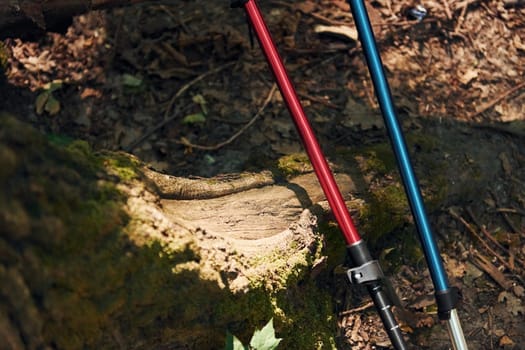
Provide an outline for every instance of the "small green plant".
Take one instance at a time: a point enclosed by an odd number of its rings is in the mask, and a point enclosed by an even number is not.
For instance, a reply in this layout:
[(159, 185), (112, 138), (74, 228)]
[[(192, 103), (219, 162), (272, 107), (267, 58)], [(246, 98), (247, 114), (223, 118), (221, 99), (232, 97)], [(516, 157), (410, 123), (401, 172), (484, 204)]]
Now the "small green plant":
[(199, 105), (201, 111), (199, 112), (190, 114), (185, 116), (182, 120), (183, 124), (202, 124), (206, 122), (206, 118), (208, 114), (207, 103), (206, 99), (200, 94), (196, 94), (198, 95), (193, 96), (192, 100), (195, 104)]
[(62, 87), (62, 81), (56, 80), (43, 86), (42, 91), (37, 97), (35, 103), (36, 113), (39, 115), (43, 114), (44, 111), (51, 115), (51, 116), (55, 115), (60, 111), (61, 107), (60, 103), (52, 93)]
[(275, 337), (275, 331), (273, 325), (273, 318), (260, 330), (256, 329), (250, 341), (249, 346), (243, 345), (241, 341), (235, 336), (228, 332), (227, 334), (225, 350), (271, 350), (276, 349), (278, 345), (282, 339)]

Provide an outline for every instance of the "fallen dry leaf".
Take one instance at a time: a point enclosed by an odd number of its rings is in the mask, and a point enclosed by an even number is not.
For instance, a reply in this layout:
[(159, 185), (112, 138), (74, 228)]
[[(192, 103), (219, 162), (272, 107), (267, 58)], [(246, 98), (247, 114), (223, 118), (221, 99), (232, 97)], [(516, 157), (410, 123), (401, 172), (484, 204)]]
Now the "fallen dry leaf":
[(340, 36), (350, 39), (353, 41), (357, 41), (358, 37), (358, 34), (356, 29), (352, 27), (346, 26), (334, 26), (316, 25), (313, 30), (317, 33), (329, 34), (333, 35)]
[(478, 76), (478, 70), (476, 69), (468, 69), (466, 72), (459, 77), (460, 82), (464, 85), (468, 85), (472, 80), (477, 78)]
[(512, 294), (506, 291), (502, 291), (498, 296), (498, 302), (503, 303), (504, 301), (507, 308), (507, 309), (512, 315), (516, 316), (520, 313), (525, 316), (525, 307), (521, 304), (521, 300)]
[(506, 335), (505, 335), (501, 337), (499, 341), (499, 345), (500, 347), (508, 345), (514, 345), (514, 343), (511, 338)]

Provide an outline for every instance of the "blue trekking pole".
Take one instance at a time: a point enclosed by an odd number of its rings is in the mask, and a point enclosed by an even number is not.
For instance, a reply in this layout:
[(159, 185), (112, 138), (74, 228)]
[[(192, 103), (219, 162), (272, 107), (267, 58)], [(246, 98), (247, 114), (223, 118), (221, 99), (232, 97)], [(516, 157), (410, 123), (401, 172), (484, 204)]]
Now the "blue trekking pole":
[(381, 59), (379, 55), (367, 11), (363, 0), (348, 0), (367, 62), (368, 67), (392, 146), (405, 190), (409, 201), (412, 214), (414, 218), (434, 287), (439, 319), (447, 322), (449, 334), (455, 350), (467, 350), (467, 346), (457, 313), (456, 306), (458, 302), (458, 289), (449, 285), (447, 277), (438, 249), (435, 238), (432, 232), (428, 221), (424, 204), (417, 180), (413, 170), (402, 131), (399, 124), (388, 83), (385, 76)]

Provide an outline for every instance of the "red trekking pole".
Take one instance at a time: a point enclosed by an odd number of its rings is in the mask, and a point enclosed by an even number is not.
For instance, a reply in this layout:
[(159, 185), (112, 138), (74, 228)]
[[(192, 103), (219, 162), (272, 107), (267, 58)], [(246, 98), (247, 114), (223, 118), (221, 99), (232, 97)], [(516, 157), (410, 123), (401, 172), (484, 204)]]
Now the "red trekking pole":
[(332, 173), (324, 156), (288, 75), (264, 20), (255, 0), (231, 0), (231, 6), (244, 8), (269, 65), (274, 75), (278, 86), (296, 126), (320, 184), (347, 243), (347, 249), (354, 267), (350, 268), (347, 272), (348, 278), (352, 284), (361, 284), (366, 286), (384, 325), (386, 331), (395, 349), (407, 349), (402, 333), (391, 309), (391, 303), (382, 284), (384, 276), (378, 261), (373, 259), (366, 244), (362, 239), (357, 231)]

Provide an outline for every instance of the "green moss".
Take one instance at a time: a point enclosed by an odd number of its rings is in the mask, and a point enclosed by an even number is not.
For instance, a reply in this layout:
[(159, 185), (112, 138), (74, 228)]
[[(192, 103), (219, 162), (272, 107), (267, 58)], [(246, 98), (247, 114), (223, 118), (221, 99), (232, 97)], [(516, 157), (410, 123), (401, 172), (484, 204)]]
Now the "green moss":
[(95, 160), (95, 156), (92, 151), (91, 148), (87, 142), (82, 140), (74, 140), (65, 147), (66, 150), (69, 154), (72, 157), (81, 164), (85, 162), (92, 162)]
[(407, 215), (409, 215), (408, 203), (403, 189), (400, 184), (395, 183), (384, 187), (380, 187), (373, 190), (371, 199), (369, 204), (365, 206), (360, 214), (368, 240), (373, 243), (382, 238), (386, 235), (402, 227), (407, 221)]
[(284, 177), (290, 177), (314, 170), (313, 169), (312, 166), (306, 153), (295, 153), (281, 157), (278, 161), (277, 168), (278, 173)]
[(292, 282), (285, 288), (275, 289), (262, 285), (250, 289), (248, 293), (228, 297), (225, 302), (218, 305), (214, 313), (217, 322), (227, 324), (229, 331), (237, 336), (246, 343), (250, 338), (254, 328), (259, 328), (269, 319), (273, 317), (278, 337), (283, 338), (281, 347), (288, 349), (334, 349), (335, 320), (333, 313), (333, 306), (329, 292), (318, 287), (315, 282), (307, 278), (299, 285)]
[(365, 161), (363, 168), (364, 172), (372, 172), (379, 175), (384, 175), (391, 172), (396, 170), (396, 160), (392, 150), (391, 149), (389, 144), (384, 143), (380, 144), (374, 145), (363, 150), (363, 154)]
[(417, 154), (419, 162), (422, 166), (418, 168), (419, 170), (416, 175), (418, 177), (421, 190), (428, 210), (436, 209), (437, 206), (443, 203), (449, 194), (450, 190), (448, 184), (448, 171), (449, 165), (441, 156), (444, 151), (442, 150), (436, 152), (439, 144), (442, 149), (447, 145), (440, 144), (438, 139), (433, 136), (427, 134), (413, 133), (407, 134), (407, 144), (412, 154)]
[(427, 154), (433, 153), (438, 145), (438, 139), (426, 133), (406, 133), (406, 139), (407, 147), (410, 149)]
[[(402, 228), (407, 224), (411, 224), (411, 217), (408, 203), (404, 189), (400, 179), (396, 159), (389, 142), (384, 142), (350, 150), (344, 149), (338, 152), (338, 156), (342, 158), (344, 162), (353, 164), (360, 169), (361, 173), (357, 175), (365, 179), (365, 183), (367, 194), (365, 198), (366, 205), (360, 209), (360, 217), (362, 221), (364, 235), (373, 243), (382, 238), (387, 234)], [(436, 157), (436, 150), (439, 144), (437, 139), (431, 135), (416, 133), (406, 133), (407, 145), (412, 158), (418, 162), (412, 165), (425, 164), (417, 168), (416, 175), (419, 179), (423, 196), (429, 210), (433, 210), (445, 200), (449, 194), (447, 164), (440, 157)]]
[(0, 168), (0, 181), (4, 182), (11, 176), (12, 176), (14, 172), (18, 165), (19, 160), (15, 152), (9, 148), (5, 145), (0, 145), (0, 164), (3, 164)]
[(344, 239), (343, 235), (339, 228), (338, 224), (334, 221), (329, 221), (328, 220), (319, 222), (319, 230), (323, 235), (326, 243), (325, 243), (323, 252), (327, 257), (327, 270), (331, 270), (340, 264), (344, 263), (346, 256), (346, 248), (347, 244)]
[(117, 176), (124, 181), (130, 181), (137, 178), (139, 173), (138, 168), (140, 164), (139, 160), (127, 154), (123, 153), (112, 153), (110, 157), (106, 157), (104, 160), (104, 166), (106, 167), (106, 171)]
[(283, 337), (283, 349), (335, 349), (335, 343), (334, 336), (336, 327), (332, 301), (328, 291), (320, 289), (313, 280), (307, 279), (303, 285), (293, 288), (290, 293), (289, 289), (283, 290), (277, 294), (275, 304), (281, 309), (287, 317), (287, 325), (283, 327), (286, 331), (278, 335)]
[[(171, 239), (160, 241), (141, 231), (139, 219), (128, 217), (124, 209), (128, 198), (117, 190), (117, 182), (135, 180), (135, 159), (113, 153), (95, 154), (85, 142), (54, 143), (16, 120), (0, 119), (0, 151), (0, 156), (8, 160), (9, 170), (5, 172), (0, 193), (0, 210), (5, 213), (8, 203), (17, 203), (18, 210), (30, 220), (30, 230), (26, 229), (26, 235), (15, 236), (23, 225), (19, 219), (12, 227), (0, 226), (2, 232), (9, 230), (0, 242), (0, 263), (18, 267), (31, 289), (30, 299), (37, 308), (43, 327), (38, 339), (41, 345), (67, 349), (135, 347), (152, 348), (186, 348), (201, 349), (222, 348), (227, 329), (247, 341), (255, 329), (275, 317), (278, 336), (284, 338), (281, 348), (294, 349), (333, 348), (335, 329), (330, 294), (310, 280), (309, 269), (313, 259), (319, 257), (322, 246), (318, 244), (313, 251), (296, 243), (294, 249), (302, 249), (297, 261), (290, 262), (276, 253), (273, 260), (259, 263), (271, 263), (275, 273), (283, 276), (273, 285), (261, 280), (254, 282), (248, 292), (234, 294), (224, 287), (218, 272), (207, 267), (202, 260), (193, 236), (189, 233), (169, 232)], [(0, 304), (19, 325), (18, 314), (8, 302), (2, 299)]]
[(75, 141), (74, 139), (70, 137), (65, 135), (53, 134), (48, 134), (47, 136), (47, 140), (52, 144), (59, 147), (65, 147), (69, 145)]
[(290, 260), (290, 254), (279, 249), (264, 258), (252, 259), (249, 264), (255, 271), (259, 265), (272, 274), (267, 276), (258, 276), (256, 280), (251, 277), (250, 291), (246, 294), (239, 293), (231, 297), (231, 303), (224, 303), (219, 306), (218, 314), (226, 320), (237, 320), (229, 325), (228, 330), (245, 342), (249, 340), (254, 328), (259, 328), (273, 316), (278, 336), (283, 339), (281, 347), (288, 349), (334, 349), (335, 319), (333, 313), (333, 307), (330, 292), (320, 287), (310, 276), (310, 267), (313, 261), (321, 256), (324, 248), (319, 242), (312, 253), (311, 247), (301, 247), (296, 242), (295, 247), (294, 260)]

